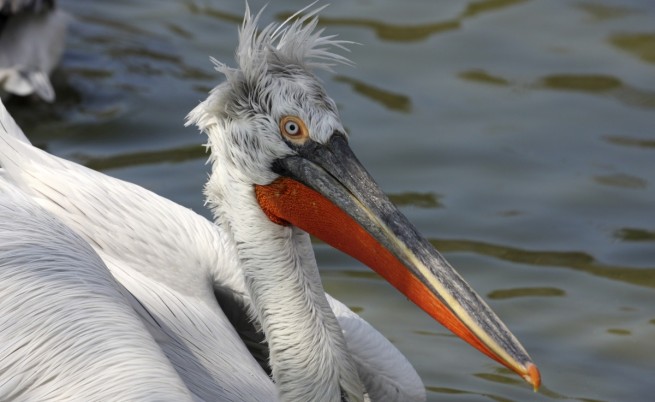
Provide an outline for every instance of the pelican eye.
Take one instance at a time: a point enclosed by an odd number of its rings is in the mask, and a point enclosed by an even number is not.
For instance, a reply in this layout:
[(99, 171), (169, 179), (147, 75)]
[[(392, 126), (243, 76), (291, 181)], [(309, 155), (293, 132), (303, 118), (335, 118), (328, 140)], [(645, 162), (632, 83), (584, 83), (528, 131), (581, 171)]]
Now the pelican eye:
[(292, 121), (287, 121), (285, 124), (284, 129), (286, 134), (289, 135), (295, 136), (299, 134), (300, 128), (300, 127), (296, 122)]
[(280, 132), (285, 138), (294, 142), (298, 142), (299, 141), (303, 142), (309, 135), (307, 128), (303, 121), (299, 118), (295, 116), (284, 116), (280, 121)]

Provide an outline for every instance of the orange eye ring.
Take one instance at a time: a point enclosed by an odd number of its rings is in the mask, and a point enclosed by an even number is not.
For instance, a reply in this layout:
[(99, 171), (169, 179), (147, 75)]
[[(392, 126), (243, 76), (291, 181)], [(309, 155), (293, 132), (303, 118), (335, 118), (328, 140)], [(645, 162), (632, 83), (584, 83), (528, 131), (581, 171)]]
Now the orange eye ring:
[(279, 124), (280, 132), (284, 138), (296, 143), (302, 143), (309, 137), (309, 133), (307, 128), (303, 120), (296, 116), (283, 116), (280, 120)]

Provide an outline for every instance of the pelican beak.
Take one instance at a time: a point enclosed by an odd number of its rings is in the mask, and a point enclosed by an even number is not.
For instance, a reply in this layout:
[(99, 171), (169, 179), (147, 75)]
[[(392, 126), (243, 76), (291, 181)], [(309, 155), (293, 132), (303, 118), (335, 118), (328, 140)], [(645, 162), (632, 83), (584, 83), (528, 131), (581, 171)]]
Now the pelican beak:
[(352, 152), (343, 133), (335, 132), (327, 143), (323, 144), (310, 140), (301, 145), (293, 145), (297, 154), (276, 161), (272, 169), (281, 176), (271, 184), (255, 187), (257, 199), (262, 209), (270, 219), (279, 224), (291, 224), (304, 230), (359, 260), (374, 270), (430, 315), (458, 336), (483, 353), (514, 371), (537, 389), (540, 384), (540, 373), (523, 347), (482, 299), (399, 211), (377, 185)]

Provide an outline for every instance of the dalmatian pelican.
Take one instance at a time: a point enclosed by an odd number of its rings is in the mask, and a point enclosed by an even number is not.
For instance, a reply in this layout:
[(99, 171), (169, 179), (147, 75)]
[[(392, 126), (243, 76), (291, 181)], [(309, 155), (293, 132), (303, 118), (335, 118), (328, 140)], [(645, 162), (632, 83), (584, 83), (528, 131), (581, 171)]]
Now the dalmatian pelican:
[(258, 30), (259, 17), (246, 10), (236, 53), (237, 67), (213, 62), (226, 79), (189, 113), (187, 124), (195, 124), (208, 138), (212, 171), (204, 192), (216, 221), (212, 223), (187, 209), (131, 183), (124, 182), (51, 155), (32, 146), (4, 108), (0, 108), (0, 239), (18, 238), (0, 244), (0, 288), (4, 297), (0, 306), (0, 399), (115, 399), (267, 401), (396, 401), (425, 400), (425, 390), (408, 361), (372, 327), (324, 292), (310, 240), (310, 233), (366, 264), (436, 320), (484, 354), (511, 369), (537, 389), (541, 374), (522, 346), (490, 308), (389, 200), (353, 154), (335, 104), (313, 72), (348, 60), (332, 51), (348, 44), (316, 29), (319, 8)]

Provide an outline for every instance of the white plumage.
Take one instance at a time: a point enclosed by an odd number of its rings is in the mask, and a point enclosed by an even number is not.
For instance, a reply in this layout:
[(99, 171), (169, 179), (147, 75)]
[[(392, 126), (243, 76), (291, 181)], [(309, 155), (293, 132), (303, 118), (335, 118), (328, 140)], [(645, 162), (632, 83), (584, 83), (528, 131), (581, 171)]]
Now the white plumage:
[[(332, 197), (371, 233), (356, 229), (341, 233), (337, 224), (337, 248), (351, 235), (372, 236), (393, 253), (396, 260), (374, 260), (387, 254), (371, 245), (351, 252), (374, 255), (373, 266), (392, 264), (391, 281), (432, 315), (475, 346), (538, 385), (538, 371), (516, 339), (438, 253), (409, 226), (351, 156), (334, 103), (310, 70), (346, 60), (328, 51), (345, 43), (315, 31), (317, 10), (297, 20), (256, 30), (258, 17), (246, 12), (237, 53), (238, 69), (215, 63), (227, 78), (188, 117), (208, 134), (213, 168), (205, 193), (216, 219), (214, 224), (185, 208), (140, 187), (107, 176), (33, 148), (6, 110), (0, 106), (0, 208), (1, 213), (0, 240), (16, 235), (19, 240), (3, 242), (0, 250), (1, 286), (9, 296), (0, 303), (0, 318), (19, 311), (0, 323), (2, 346), (22, 342), (27, 346), (0, 350), (0, 400), (19, 395), (23, 400), (62, 399), (166, 400), (284, 401), (424, 401), (426, 392), (412, 366), (383, 336), (323, 290), (308, 233), (284, 221), (295, 217), (272, 211), (287, 194), (275, 193), (276, 183), (300, 165), (300, 175), (322, 174), (319, 186), (311, 190), (292, 180), (295, 190), (309, 198), (296, 200), (313, 208), (320, 204), (332, 208), (316, 191), (343, 191), (350, 179), (360, 184)], [(289, 134), (281, 122), (290, 116), (295, 125)], [(141, 394), (144, 389), (160, 387), (161, 394)], [(322, 218), (320, 213), (306, 215), (299, 209), (300, 218)], [(415, 279), (399, 274), (400, 269), (408, 269)], [(351, 224), (347, 217), (330, 223)], [(304, 137), (294, 137), (301, 127)]]
[(0, 188), (0, 302), (0, 400), (32, 401), (61, 400), (191, 400), (190, 393), (142, 321), (147, 315), (111, 275), (102, 261), (87, 243), (61, 222), (8, 183), (2, 181)]

